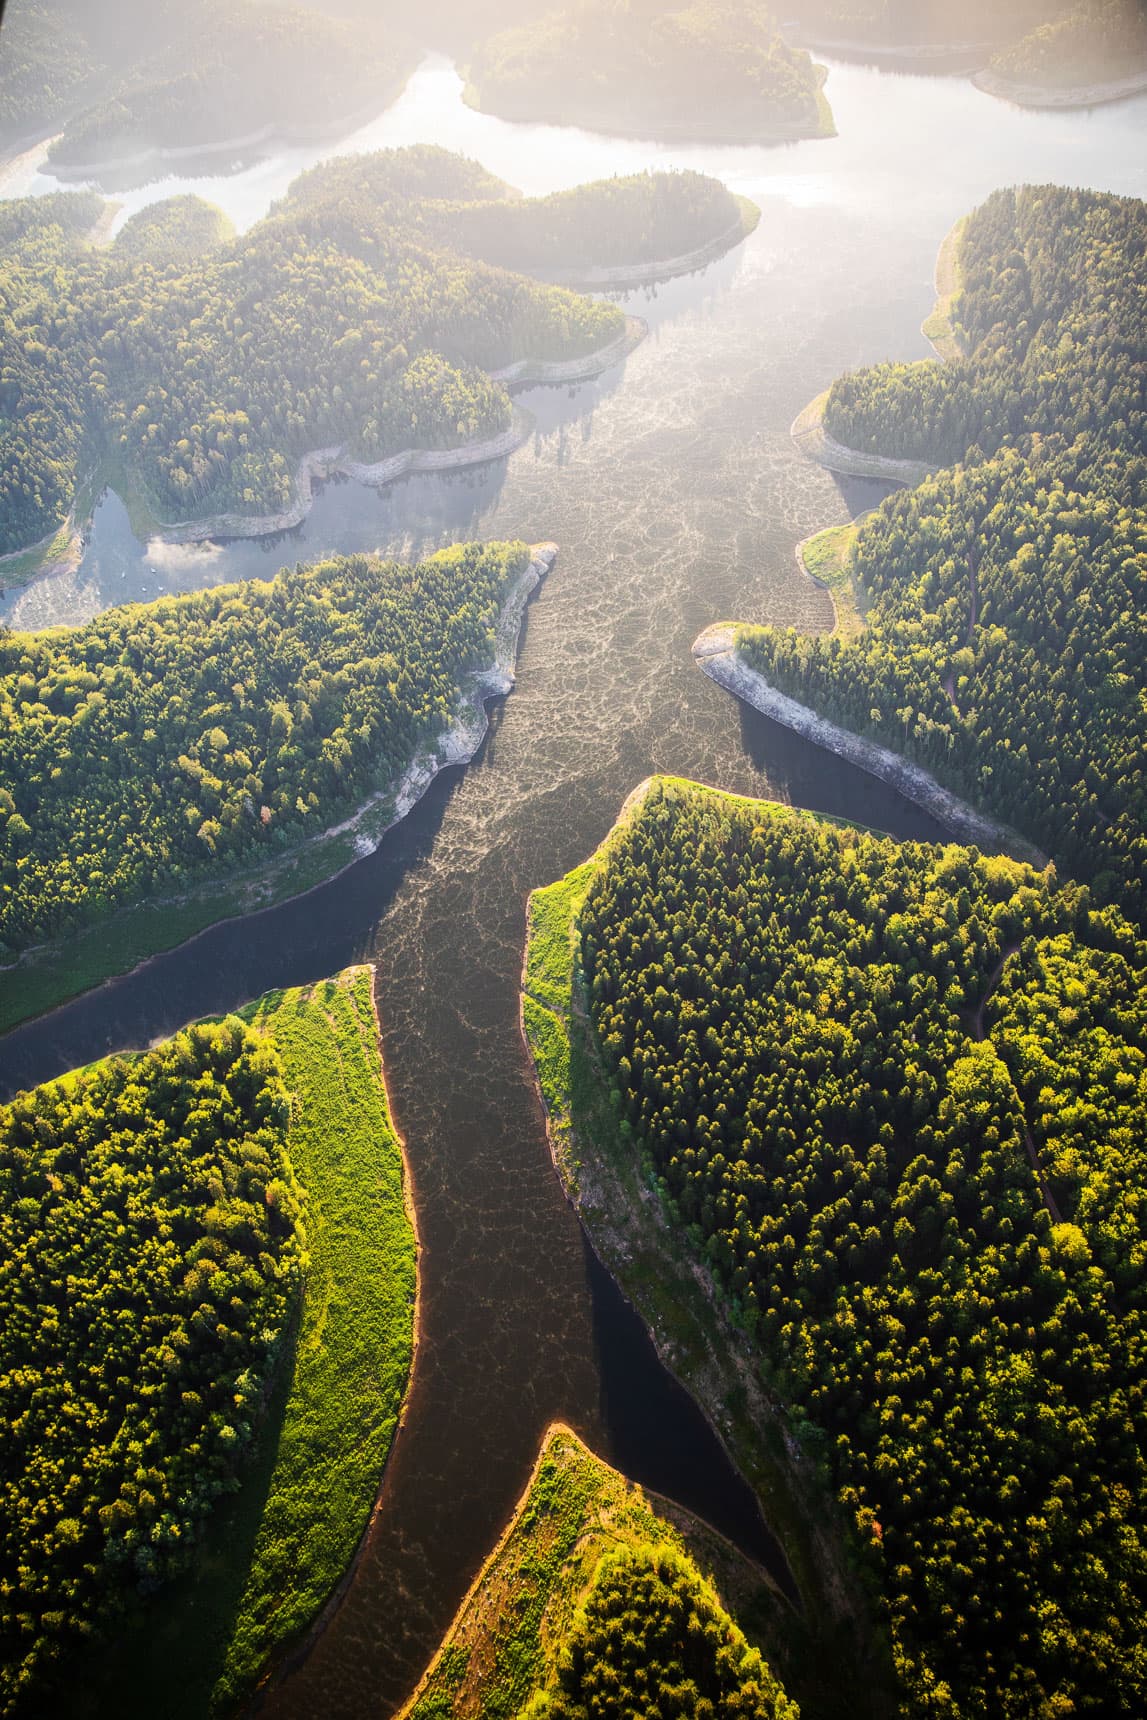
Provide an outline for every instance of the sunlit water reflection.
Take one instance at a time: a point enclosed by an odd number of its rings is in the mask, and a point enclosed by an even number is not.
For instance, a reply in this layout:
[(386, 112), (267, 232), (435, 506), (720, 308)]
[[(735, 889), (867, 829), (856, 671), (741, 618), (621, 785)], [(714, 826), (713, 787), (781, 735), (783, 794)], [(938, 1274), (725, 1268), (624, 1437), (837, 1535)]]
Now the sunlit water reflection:
[[(425, 138), (467, 151), (530, 192), (665, 161), (708, 168), (763, 202), (764, 218), (752, 240), (704, 274), (632, 300), (652, 333), (620, 371), (581, 391), (531, 391), (539, 433), (507, 462), (447, 481), (416, 478), (381, 495), (332, 485), (290, 541), (174, 554), (134, 543), (117, 503), (102, 509), (89, 556), (74, 583), (31, 587), (10, 608), (23, 625), (82, 617), (123, 598), (257, 574), (325, 550), (375, 547), (406, 554), (469, 535), (558, 539), (561, 559), (529, 613), (517, 683), (475, 765), (442, 779), (378, 853), (306, 900), (226, 927), (0, 1043), (2, 1084), (38, 1080), (113, 1046), (144, 1043), (197, 1014), (227, 1008), (271, 986), (313, 979), (357, 958), (375, 957), (388, 1078), (413, 1167), (423, 1241), (423, 1333), (407, 1422), (397, 1442), (368, 1549), (348, 1596), (314, 1651), (269, 1701), (284, 1716), (383, 1714), (410, 1688), (520, 1489), (546, 1421), (560, 1414), (633, 1473), (727, 1522), (744, 1511), (731, 1478), (696, 1442), (704, 1438), (601, 1273), (595, 1273), (551, 1171), (516, 1012), (526, 893), (589, 854), (635, 783), (652, 770), (677, 771), (737, 790), (775, 795), (910, 835), (935, 829), (889, 791), (737, 706), (693, 668), (688, 647), (702, 626), (728, 615), (818, 628), (829, 621), (828, 600), (797, 571), (792, 548), (803, 535), (879, 498), (877, 486), (840, 487), (794, 452), (787, 429), (796, 411), (841, 369), (883, 357), (921, 357), (936, 246), (955, 218), (996, 185), (1027, 179), (1072, 181), (1143, 194), (1143, 101), (1084, 116), (1009, 111), (958, 80), (923, 80), (834, 67), (829, 86), (841, 137), (777, 150), (669, 149), (543, 127), (512, 127), (464, 109), (450, 68), (430, 63), (389, 113), (350, 141), (358, 148)], [(307, 161), (296, 154), (236, 179), (195, 185), (248, 223)]]

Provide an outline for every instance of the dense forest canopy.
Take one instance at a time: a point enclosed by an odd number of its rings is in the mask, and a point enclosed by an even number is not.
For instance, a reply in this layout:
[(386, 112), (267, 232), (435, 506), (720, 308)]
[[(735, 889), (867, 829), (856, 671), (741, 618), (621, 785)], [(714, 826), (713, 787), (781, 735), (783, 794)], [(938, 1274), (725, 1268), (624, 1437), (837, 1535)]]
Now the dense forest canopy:
[(764, 1375), (789, 1404), (796, 1439), (832, 1479), (880, 1586), (907, 1710), (924, 1714), (1142, 1713), (1147, 1697), (1141, 1605), (1147, 1561), (1144, 1379), (1147, 948), (1115, 910), (1090, 908), (1086, 892), (1003, 858), (891, 841), (679, 782), (656, 782), (610, 843), (577, 916), (576, 961), (623, 1141), (656, 1179), (672, 1221), (713, 1274), (733, 1317), (752, 1336)]
[(1147, 912), (1147, 759), (1144, 755), (1144, 700), (1147, 695), (1147, 524), (1144, 517), (1144, 250), (1147, 210), (1134, 200), (1043, 187), (996, 193), (967, 223), (961, 251), (963, 286), (956, 312), (971, 356), (964, 364), (879, 367), (834, 385), (841, 439), (921, 452), (920, 434), (964, 464), (888, 501), (859, 528), (850, 571), (868, 601), (867, 630), (853, 638), (810, 639), (789, 630), (742, 628), (738, 640), (745, 659), (784, 692), (916, 759), (946, 783), (1023, 831), (1091, 883), (1100, 901), (1117, 901), (1140, 923)]
[(890, 499), (861, 527), (851, 554), (851, 574), (867, 597), (866, 630), (848, 638), (801, 635), (790, 629), (741, 628), (737, 637), (744, 659), (776, 687), (843, 724), (910, 756), (967, 798), (1025, 833), (1093, 887), (1101, 901), (1117, 900), (1140, 922), (1147, 913), (1147, 762), (1143, 700), (1147, 686), (1147, 527), (1142, 510), (1147, 461), (1101, 450), (1091, 437), (1062, 450), (1005, 451), (990, 460), (971, 461)]
[(96, 252), (78, 245), (71, 227), (74, 203), (46, 197), (6, 206), (5, 221), (25, 224), (0, 261), (0, 553), (24, 547), (59, 527), (82, 475), (110, 455), (128, 465), (161, 518), (188, 518), (227, 510), (263, 514), (284, 508), (292, 499), (294, 463), (309, 448), (341, 444), (374, 461), (408, 447), (448, 447), (498, 433), (510, 423), (509, 396), (482, 373), (526, 358), (561, 359), (589, 354), (619, 335), (625, 322), (618, 308), (454, 256), (417, 241), (409, 201), (377, 206), (368, 193), (300, 205), (289, 199), (241, 238), (189, 262), (136, 257), (132, 243)]
[(601, 1558), (588, 1594), (573, 1619), (561, 1645), (556, 1686), (527, 1709), (528, 1720), (614, 1720), (617, 1715), (638, 1714), (645, 1720), (799, 1720), (799, 1713), (690, 1559), (667, 1546), (625, 1548)]
[(783, 13), (815, 36), (882, 47), (917, 47), (1006, 44), (1004, 54), (1026, 34), (1060, 24), (1063, 20), (1097, 13), (1100, 9), (1132, 11), (1136, 0), (1006, 0), (962, 0), (957, 8), (947, 0), (788, 0)]
[(724, 1597), (733, 1593), (746, 1614), (757, 1609), (768, 1593), (763, 1573), (695, 1518), (673, 1513), (593, 1454), (563, 1425), (550, 1426), (528, 1489), (462, 1605), (422, 1684), (402, 1713), (403, 1720), (462, 1720), (478, 1714), (528, 1720), (620, 1720), (701, 1720), (736, 1714), (750, 1720), (798, 1720), (798, 1711), (756, 1649), (749, 1646)]
[(594, 182), (542, 197), (526, 198), (474, 162), (428, 145), (364, 156), (335, 158), (303, 174), (293, 185), (283, 208), (306, 213), (308, 232), (318, 221), (328, 233), (356, 235), (359, 245), (372, 226), (381, 232), (401, 220), (425, 245), (458, 253), (492, 265), (536, 274), (671, 260), (719, 240), (734, 241), (745, 222), (745, 206), (718, 179), (692, 171), (645, 172)]
[(114, 243), (119, 251), (135, 260), (147, 260), (159, 265), (175, 261), (189, 265), (199, 257), (230, 242), (235, 236), (233, 224), (218, 207), (195, 195), (182, 194), (145, 206), (127, 220), (117, 233)]
[(747, 140), (776, 136), (816, 136), (831, 128), (819, 91), (817, 75), (807, 52), (789, 47), (779, 35), (773, 13), (759, 0), (694, 0), (694, 4), (664, 5), (655, 0), (578, 0), (575, 4), (546, 12), (477, 44), (468, 64), (468, 100), (507, 119), (557, 120), (631, 133), (643, 127), (676, 135), (732, 137)]
[[(413, 49), (374, 13), (351, 21), (333, 17), (321, 7), (282, 0), (34, 0), (15, 0), (5, 7), (0, 65), (0, 111), (8, 127), (45, 133), (64, 124), (49, 153), (52, 164), (78, 170), (165, 148), (208, 147), (271, 130), (278, 136), (304, 138), (319, 129), (350, 131), (356, 114), (371, 118), (393, 98), (414, 61)], [(154, 161), (144, 164), (139, 179), (154, 171)]]
[(966, 220), (958, 247), (961, 286), (951, 316), (967, 358), (955, 363), (883, 364), (844, 376), (833, 384), (826, 407), (825, 428), (847, 447), (901, 457), (953, 462), (974, 445), (987, 454), (1030, 433), (1093, 433), (1112, 445), (1142, 451), (1147, 409), (1145, 405), (1147, 205), (1136, 199), (1050, 186), (1029, 186), (995, 192)]
[(456, 713), (460, 678), (493, 654), (493, 628), (507, 587), (529, 560), (525, 545), (452, 547), (411, 568), (356, 555), (283, 572), (273, 581), (220, 587), (109, 611), (79, 629), (0, 636), (0, 948), (15, 951), (154, 891), (237, 862), (266, 857), (307, 832), (327, 828), (371, 792), (396, 780), (418, 748), (440, 732)]
[(1018, 83), (1057, 88), (1120, 80), (1147, 66), (1147, 13), (1141, 0), (1085, 0), (1085, 4), (1072, 4), (1049, 10), (1049, 16), (1028, 34), (1001, 50), (991, 61), (991, 71)]
[(186, 1557), (199, 1524), (246, 1454), (301, 1279), (304, 1240), (301, 1195), (285, 1151), (289, 1099), (274, 1050), (234, 1019), (187, 1030), (144, 1056), (101, 1063), (27, 1093), (0, 1109), (0, 1431), (3, 1507), (0, 1535), (0, 1713), (35, 1712), (43, 1680), (114, 1608), (125, 1591), (153, 1586)]

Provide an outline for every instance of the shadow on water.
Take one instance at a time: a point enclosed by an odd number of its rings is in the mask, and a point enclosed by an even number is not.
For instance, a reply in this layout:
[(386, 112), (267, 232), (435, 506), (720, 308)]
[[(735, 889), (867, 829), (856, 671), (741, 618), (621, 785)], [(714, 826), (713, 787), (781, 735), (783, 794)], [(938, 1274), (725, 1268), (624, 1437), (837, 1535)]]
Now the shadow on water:
[[(783, 779), (783, 798), (792, 804), (869, 828), (894, 833), (898, 839), (945, 843), (952, 837), (928, 812), (895, 795), (875, 779), (809, 744), (794, 746), (791, 731), (749, 706), (738, 702), (741, 739), (746, 755), (763, 773), (767, 768), (776, 773), (776, 761), (782, 757), (789, 765)], [(879, 820), (893, 810), (895, 816), (883, 825)]]
[(197, 937), (0, 1039), (0, 1097), (47, 1080), (64, 1070), (120, 1050), (138, 1048), (167, 1036), (189, 1021), (226, 1013), (272, 990), (313, 982), (371, 957), (371, 928), (388, 911), (400, 886), (424, 864), (433, 849), (449, 799), (462, 776), (462, 766), (442, 770), (417, 806), (384, 840), (379, 848), (329, 883), (279, 905), (208, 928)]
[(729, 1462), (719, 1438), (691, 1396), (662, 1365), (643, 1322), (586, 1240), (587, 1275), (593, 1302), (593, 1329), (600, 1377), (602, 1419), (612, 1434), (610, 1460), (629, 1478), (695, 1512), (769, 1572), (794, 1606), (800, 1602), (781, 1546), (767, 1528), (754, 1492)]

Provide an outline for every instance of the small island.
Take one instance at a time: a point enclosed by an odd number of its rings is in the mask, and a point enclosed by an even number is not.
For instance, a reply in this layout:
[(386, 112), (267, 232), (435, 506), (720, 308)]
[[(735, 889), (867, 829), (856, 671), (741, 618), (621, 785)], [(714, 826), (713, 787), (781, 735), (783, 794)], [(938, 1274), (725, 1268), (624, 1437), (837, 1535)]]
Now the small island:
[(865, 0), (860, 8), (851, 0), (791, 0), (787, 33), (814, 52), (906, 72), (967, 76), (986, 93), (1022, 106), (1056, 108), (1089, 107), (1121, 100), (1147, 89), (1147, 19), (1138, 0), (1015, 0), (1003, 7), (990, 0), (967, 0), (959, 9), (905, 5), (899, 0)]
[(732, 1616), (723, 1594), (756, 1609), (766, 1585), (761, 1573), (712, 1530), (669, 1502), (646, 1494), (595, 1456), (564, 1426), (550, 1427), (525, 1492), (498, 1545), (479, 1574), (418, 1690), (401, 1711), (400, 1720), (453, 1720), (480, 1713), (512, 1714), (530, 1720), (576, 1720), (598, 1709), (602, 1688), (614, 1690), (648, 1720), (676, 1720), (680, 1715), (707, 1713), (724, 1720), (751, 1714), (754, 1720), (799, 1720), (798, 1710)]
[[(1143, 1636), (1139, 1615), (1119, 1606), (1147, 1537), (1137, 1476), (1144, 1448), (1121, 1406), (1141, 1389), (1138, 1366), (1143, 1100), (1138, 1078), (1147, 1023), (1147, 949), (1119, 910), (1090, 907), (1086, 891), (1004, 857), (892, 840), (807, 813), (662, 777), (641, 786), (594, 858), (530, 899), (521, 1009), (559, 1172), (599, 1251), (645, 1317), (664, 1357), (710, 1412), (782, 1538), (801, 1591), (807, 1640), (818, 1646), (785, 1685), (808, 1715), (917, 1709), (942, 1682), (959, 1708), (1002, 1713), (1012, 1689), (1132, 1703)], [(1103, 1629), (1092, 1627), (1098, 1582), (1107, 1599)], [(992, 1610), (969, 1605), (982, 1592), (998, 1597)]]
[(305, 989), (276, 994), (224, 1020), (192, 1026), (144, 1054), (106, 1059), (0, 1106), (0, 1162), (5, 1232), (3, 1408), (10, 1446), (5, 1471), (3, 1704), (9, 1714), (68, 1713), (73, 1679), (111, 1713), (124, 1705), (180, 1717), (231, 1711), (314, 1618), (348, 1570), (367, 1522), (400, 1413), (414, 1352), (416, 1240), (401, 1145), (390, 1120), (368, 967)]
[(835, 134), (831, 113), (822, 91), (823, 73), (804, 51), (786, 45), (761, 0), (738, 0), (726, 5), (697, 4), (666, 8), (644, 0), (579, 0), (579, 4), (551, 11), (483, 41), (474, 48), (467, 69), (466, 101), (505, 119), (575, 125), (598, 131), (714, 142), (772, 143)]
[(1021, 106), (1039, 108), (1091, 107), (1147, 92), (1147, 14), (1137, 0), (1084, 0), (1083, 4), (1061, 8), (1031, 32), (998, 52), (973, 80), (983, 91)]

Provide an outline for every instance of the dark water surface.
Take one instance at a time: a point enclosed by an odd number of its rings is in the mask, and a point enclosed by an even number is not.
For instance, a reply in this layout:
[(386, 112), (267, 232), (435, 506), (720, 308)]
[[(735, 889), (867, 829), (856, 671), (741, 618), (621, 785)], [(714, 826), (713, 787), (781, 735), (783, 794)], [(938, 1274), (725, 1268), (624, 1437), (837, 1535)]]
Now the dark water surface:
[[(561, 558), (528, 614), (515, 693), (497, 712), (485, 749), (465, 772), (448, 771), (377, 853), (309, 897), (226, 926), (0, 1041), (0, 1087), (32, 1083), (114, 1047), (145, 1044), (198, 1015), (228, 1008), (274, 986), (313, 980), (355, 960), (375, 959), (388, 1084), (411, 1164), (422, 1238), (422, 1332), (406, 1421), (395, 1445), (366, 1552), (346, 1599), (308, 1658), (269, 1697), (269, 1710), (290, 1717), (385, 1715), (409, 1692), (522, 1487), (546, 1423), (561, 1416), (629, 1474), (693, 1506), (767, 1560), (771, 1549), (701, 1416), (661, 1369), (640, 1326), (590, 1252), (553, 1175), (517, 1016), (526, 894), (586, 857), (606, 833), (627, 793), (650, 771), (679, 772), (741, 792), (768, 794), (910, 836), (934, 837), (937, 827), (891, 792), (736, 704), (692, 667), (690, 645), (702, 626), (727, 616), (819, 628), (831, 619), (827, 598), (797, 572), (792, 547), (809, 532), (879, 500), (879, 486), (841, 487), (794, 452), (787, 430), (795, 413), (841, 369), (877, 358), (921, 356), (935, 250), (952, 221), (997, 184), (1052, 178), (1143, 193), (1143, 102), (1092, 115), (1019, 115), (959, 82), (887, 77), (851, 68), (829, 80), (841, 138), (787, 150), (690, 152), (764, 204), (753, 240), (705, 274), (630, 303), (651, 320), (652, 334), (620, 371), (588, 389), (524, 395), (539, 421), (537, 438), (508, 461), (452, 481), (417, 479), (379, 498), (350, 486), (331, 486), (296, 539), (270, 547), (226, 545), (190, 572), (137, 546), (109, 501), (78, 583), (30, 588), (16, 606), (23, 625), (78, 618), (126, 595), (262, 572), (329, 548), (413, 549), (469, 535), (557, 539)], [(610, 140), (482, 120), (483, 160), (533, 190), (601, 173)], [(468, 121), (447, 105), (421, 135), (456, 144)], [(616, 169), (629, 170), (641, 145), (617, 144)]]

